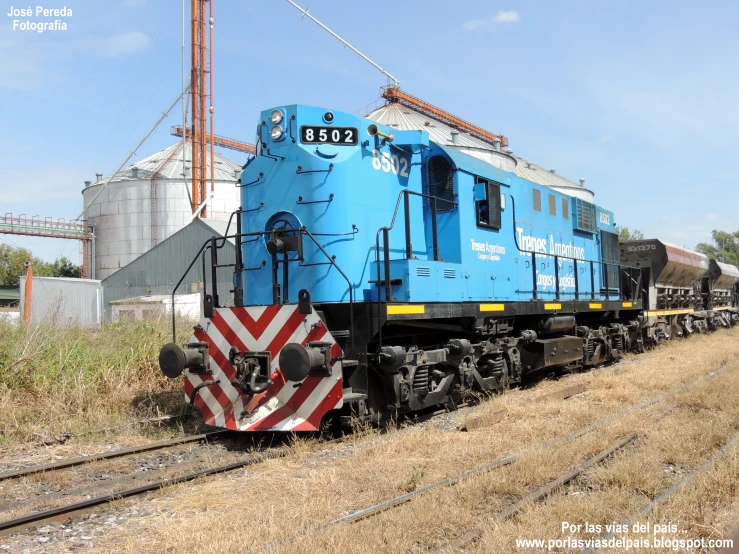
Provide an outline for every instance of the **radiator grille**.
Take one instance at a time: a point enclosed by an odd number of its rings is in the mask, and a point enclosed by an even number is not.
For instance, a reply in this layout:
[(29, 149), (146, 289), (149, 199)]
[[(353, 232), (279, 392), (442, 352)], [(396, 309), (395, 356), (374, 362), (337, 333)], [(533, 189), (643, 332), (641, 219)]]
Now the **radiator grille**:
[(596, 231), (596, 214), (595, 205), (577, 198), (572, 200), (575, 202), (577, 219), (575, 228), (583, 231), (592, 232)]
[[(607, 262), (618, 263), (620, 259), (619, 240), (617, 234), (605, 231), (601, 231), (602, 261)], [(619, 287), (619, 268), (615, 265), (610, 265), (603, 271), (604, 275), (607, 270), (608, 289), (615, 289)], [(605, 275), (603, 287), (605, 287)]]
[[(424, 194), (446, 200), (450, 202), (437, 201), (436, 206), (438, 212), (449, 211), (453, 210), (454, 206), (451, 202), (454, 201), (454, 170), (451, 164), (447, 158), (440, 155), (427, 158), (424, 164)], [(431, 199), (424, 198), (424, 204), (427, 211), (431, 211)]]

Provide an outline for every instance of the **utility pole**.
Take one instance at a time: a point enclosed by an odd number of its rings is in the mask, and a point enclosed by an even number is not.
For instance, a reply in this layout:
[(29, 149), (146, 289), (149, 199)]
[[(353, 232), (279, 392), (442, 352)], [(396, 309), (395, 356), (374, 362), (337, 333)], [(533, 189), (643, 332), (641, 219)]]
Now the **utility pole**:
[(24, 264), (27, 270), (26, 274), (24, 306), (24, 322), (27, 330), (30, 326), (31, 318), (32, 294), (33, 264), (30, 255), (28, 261)]

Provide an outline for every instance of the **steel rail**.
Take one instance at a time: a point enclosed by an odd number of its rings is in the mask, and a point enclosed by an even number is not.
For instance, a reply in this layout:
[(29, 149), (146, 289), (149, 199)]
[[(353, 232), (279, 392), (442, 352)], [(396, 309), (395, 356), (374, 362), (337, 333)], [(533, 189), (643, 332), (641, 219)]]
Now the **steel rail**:
[[(268, 544), (260, 548), (251, 551), (247, 554), (261, 554), (293, 543), (300, 539), (325, 530), (337, 525), (357, 521), (368, 518), (408, 502), (414, 498), (437, 489), (453, 485), (463, 480), (510, 464), (528, 454), (551, 447), (564, 442), (578, 438), (604, 425), (632, 412), (649, 407), (685, 390), (701, 381), (714, 378), (728, 370), (731, 366), (727, 363), (722, 368), (697, 377), (670, 391), (661, 394), (613, 414), (581, 428), (567, 435), (541, 443), (508, 456), (474, 468), (408, 493), (381, 502), (372, 506), (359, 510), (336, 519), (304, 530), (286, 539)], [(674, 409), (671, 405), (668, 410)]]
[[(617, 440), (606, 449), (586, 460), (565, 474), (551, 481), (520, 499), (518, 502), (509, 506), (501, 512), (495, 515), (495, 520), (501, 522), (515, 515), (525, 507), (547, 496), (578, 477), (586, 470), (600, 463), (637, 438), (637, 434), (633, 432)], [(470, 530), (448, 544), (436, 550), (431, 554), (445, 554), (462, 548), (476, 541), (484, 532), (483, 528), (478, 527)]]
[(0, 536), (4, 536), (47, 520), (58, 520), (60, 517), (118, 500), (139, 495), (173, 485), (194, 480), (198, 478), (231, 471), (272, 459), (286, 456), (290, 448), (278, 449), (263, 455), (255, 455), (246, 460), (235, 462), (221, 466), (200, 470), (176, 477), (157, 481), (148, 484), (94, 497), (83, 501), (41, 511), (0, 522)]
[(68, 459), (46, 464), (38, 465), (2, 473), (0, 473), (0, 481), (18, 477), (24, 476), (81, 465), (95, 461), (110, 459), (133, 454), (166, 448), (172, 446), (194, 442), (201, 442), (222, 435), (229, 432), (228, 430), (220, 430), (192, 436), (166, 440), (121, 449), (108, 452), (103, 452), (86, 456)]
[[(636, 519), (648, 515), (657, 507), (665, 502), (675, 494), (679, 492), (690, 482), (697, 476), (713, 465), (717, 459), (724, 454), (739, 441), (739, 433), (736, 433), (719, 449), (707, 460), (700, 466), (692, 471), (681, 480), (646, 505), (623, 524), (629, 526)], [(591, 554), (599, 549), (599, 547), (588, 547), (581, 552), (581, 554)], [(614, 532), (610, 532), (600, 540), (606, 541), (615, 536)]]

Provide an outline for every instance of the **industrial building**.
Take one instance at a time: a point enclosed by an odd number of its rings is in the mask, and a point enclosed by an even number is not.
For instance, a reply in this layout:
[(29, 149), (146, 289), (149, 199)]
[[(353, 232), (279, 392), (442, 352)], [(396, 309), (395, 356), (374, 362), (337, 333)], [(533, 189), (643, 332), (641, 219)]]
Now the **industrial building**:
[[(182, 295), (200, 292), (202, 283), (206, 280), (210, 283), (211, 277), (209, 272), (204, 279), (202, 261), (198, 260), (185, 276), (187, 268), (207, 240), (226, 235), (228, 222), (223, 220), (207, 219), (196, 219), (164, 240), (129, 264), (102, 281), (105, 316), (105, 321), (110, 321), (112, 317), (111, 302), (140, 297), (156, 297), (160, 295), (171, 295), (176, 284), (185, 275), (177, 292)], [(232, 305), (233, 270), (226, 267), (218, 269), (218, 293), (222, 305)], [(235, 241), (227, 239), (219, 242), (223, 245), (218, 251), (218, 264), (234, 264), (236, 258)], [(206, 253), (207, 268), (210, 268), (210, 251)], [(235, 234), (235, 222), (227, 233)]]
[[(122, 169), (111, 179), (98, 174), (98, 182), (87, 182), (82, 192), (85, 209), (84, 215), (87, 225), (92, 227), (94, 238), (93, 244), (94, 274), (97, 279), (105, 279), (153, 248), (188, 224), (193, 218), (189, 187), (189, 174), (191, 163), (191, 143), (186, 143), (183, 157), (183, 144), (179, 142), (162, 151)], [(235, 185), (242, 167), (219, 153), (214, 153), (213, 188), (206, 203), (207, 217), (211, 220), (227, 220), (239, 206), (239, 190)], [(208, 152), (206, 162), (207, 186), (210, 190), (210, 152)]]
[[(88, 279), (52, 277), (40, 277), (34, 276), (32, 280), (30, 310), (30, 324), (45, 323), (60, 327), (80, 327), (97, 328), (101, 326), (103, 319), (101, 281)], [(20, 278), (20, 319), (24, 318), (26, 287), (26, 276)]]

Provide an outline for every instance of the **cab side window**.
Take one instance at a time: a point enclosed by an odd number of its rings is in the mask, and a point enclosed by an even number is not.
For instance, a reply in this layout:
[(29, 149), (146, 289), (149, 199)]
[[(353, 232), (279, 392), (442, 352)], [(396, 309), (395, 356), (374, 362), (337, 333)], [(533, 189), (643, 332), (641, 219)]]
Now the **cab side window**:
[(501, 226), (501, 215), (500, 186), (499, 184), (477, 176), (475, 179), (475, 206), (477, 226), (490, 229), (499, 230)]

